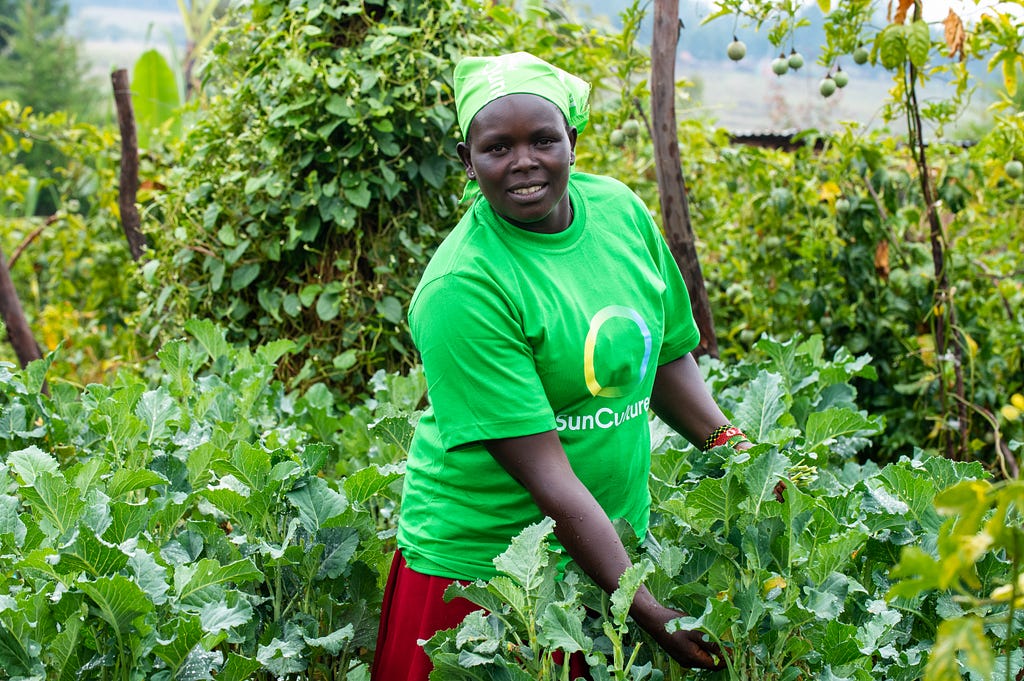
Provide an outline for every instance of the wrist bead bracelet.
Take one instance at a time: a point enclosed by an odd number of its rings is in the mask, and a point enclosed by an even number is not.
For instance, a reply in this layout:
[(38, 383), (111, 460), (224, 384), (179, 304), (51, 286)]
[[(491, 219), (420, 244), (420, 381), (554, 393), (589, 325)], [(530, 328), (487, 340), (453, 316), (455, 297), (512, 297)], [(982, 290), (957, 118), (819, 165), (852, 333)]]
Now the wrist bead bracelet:
[(734, 437), (739, 436), (746, 439), (742, 431), (735, 426), (726, 424), (718, 427), (705, 439), (702, 447), (702, 451), (708, 451), (714, 448), (725, 444)]

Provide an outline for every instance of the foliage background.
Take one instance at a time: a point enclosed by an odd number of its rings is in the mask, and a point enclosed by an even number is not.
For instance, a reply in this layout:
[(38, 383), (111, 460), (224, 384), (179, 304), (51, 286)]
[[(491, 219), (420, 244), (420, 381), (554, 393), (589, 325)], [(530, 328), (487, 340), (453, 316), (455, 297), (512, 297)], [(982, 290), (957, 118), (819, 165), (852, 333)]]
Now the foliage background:
[[(441, 0), (372, 4), (257, 1), (228, 14), (201, 69), (203, 87), (182, 115), (186, 135), (176, 139), (171, 120), (143, 151), (143, 214), (152, 251), (140, 266), (130, 262), (117, 219), (117, 138), (109, 128), (7, 102), (0, 109), (3, 252), (22, 250), (13, 275), (35, 331), (54, 355), (20, 373), (3, 364), (0, 397), (0, 655), (7, 675), (66, 677), (79, 668), (89, 678), (208, 678), (284, 677), (301, 673), (366, 678), (376, 608), (399, 507), (401, 460), (425, 394), (404, 323), (405, 304), (430, 253), (458, 217), (461, 183), (449, 81), (453, 61), (462, 53), (530, 49), (597, 83), (592, 123), (580, 139), (579, 168), (623, 178), (657, 211), (656, 186), (645, 111), (647, 56), (635, 46), (642, 16), (634, 7), (619, 33), (579, 24), (570, 13), (528, 1), (514, 8)], [(928, 555), (909, 555), (898, 606), (916, 610), (882, 632), (907, 650), (907, 660), (856, 655), (830, 666), (831, 678), (866, 678), (873, 663), (895, 678), (916, 678), (937, 635), (935, 619), (958, 623), (960, 640), (1003, 653), (1004, 672), (1019, 664), (1018, 527), (1013, 486), (966, 489), (997, 510), (986, 528), (939, 521), (929, 505), (943, 483), (981, 484), (982, 468), (929, 460), (942, 432), (958, 427), (936, 403), (937, 384), (950, 378), (930, 343), (935, 287), (919, 190), (908, 150), (892, 136), (851, 126), (788, 151), (737, 147), (712, 122), (689, 119), (680, 124), (681, 151), (703, 263), (727, 366), (713, 368), (709, 384), (739, 421), (760, 408), (783, 408), (758, 436), (758, 460), (706, 461), (673, 444), (655, 456), (661, 538), (672, 546), (650, 575), (679, 605), (712, 604), (700, 627), (750, 643), (752, 669), (766, 671), (776, 658), (757, 647), (778, 644), (797, 670), (818, 670), (822, 661), (804, 649), (854, 634), (866, 649), (874, 622), (896, 618), (886, 601), (902, 545), (921, 541)], [(1020, 180), (1007, 175), (1005, 161), (1024, 157), (1024, 121), (1011, 106), (972, 147), (934, 142), (928, 149), (945, 214), (948, 263), (966, 349), (973, 457), (997, 473), (997, 443), (1020, 455), (1024, 382), (1019, 332), (1024, 320)], [(773, 477), (795, 483), (789, 498), (827, 526), (838, 578), (786, 562), (783, 519), (774, 513), (750, 515), (771, 498), (753, 483)], [(655, 655), (632, 669), (624, 656), (636, 638), (622, 611), (590, 592), (591, 604), (604, 614), (591, 643), (622, 673), (645, 679), (680, 673)], [(769, 546), (708, 520), (720, 506), (717, 485), (772, 539)], [(710, 559), (735, 579), (688, 587)], [(947, 678), (959, 678), (958, 647), (939, 648)], [(54, 161), (35, 166), (28, 153), (51, 148)], [(757, 590), (778, 575), (794, 590)], [(718, 553), (686, 544), (692, 529)], [(828, 624), (840, 599), (848, 619)], [(828, 492), (841, 484), (849, 493), (831, 503)], [(915, 510), (909, 521), (891, 496)]]

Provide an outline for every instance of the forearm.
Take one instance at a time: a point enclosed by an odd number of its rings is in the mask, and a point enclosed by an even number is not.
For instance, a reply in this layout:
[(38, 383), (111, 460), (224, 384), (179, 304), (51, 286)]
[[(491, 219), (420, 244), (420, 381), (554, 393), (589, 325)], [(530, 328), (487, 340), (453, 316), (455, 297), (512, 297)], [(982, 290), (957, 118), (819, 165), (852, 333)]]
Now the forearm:
[[(554, 534), (570, 557), (597, 585), (610, 594), (618, 588), (621, 576), (632, 564), (628, 554), (607, 514), (585, 487), (578, 482), (569, 494), (552, 498), (542, 493), (533, 497), (543, 513), (555, 521)], [(656, 637), (663, 634), (666, 620), (681, 614), (665, 608), (642, 585), (634, 597), (630, 614), (639, 625)]]
[[(529, 466), (522, 466), (523, 459), (515, 448), (510, 452), (507, 442), (489, 442), (488, 447), (502, 465), (524, 485), (541, 512), (555, 521), (554, 533), (566, 552), (595, 583), (610, 594), (618, 587), (620, 577), (632, 564), (627, 552), (607, 514), (591, 493), (574, 474), (563, 456), (546, 458), (537, 452), (525, 455)], [(664, 633), (664, 624), (667, 619), (678, 614), (665, 608), (652, 597), (645, 587), (641, 587), (634, 599), (631, 614), (637, 623), (653, 634)], [(551, 447), (557, 443), (557, 436), (546, 437), (542, 435), (529, 438), (538, 447)], [(550, 461), (548, 465), (538, 467), (538, 461)], [(661, 627), (661, 632), (651, 631)]]
[[(541, 512), (555, 521), (555, 534), (569, 555), (601, 588), (611, 594), (618, 587), (620, 577), (632, 565), (628, 554), (605, 511), (572, 470), (556, 432), (550, 431), (528, 436), (487, 441), (483, 444), (505, 470), (525, 488)], [(644, 586), (635, 595), (630, 612), (636, 622), (644, 629), (675, 659), (686, 667), (720, 668), (723, 664), (716, 646), (704, 642), (699, 632), (679, 631), (669, 634), (664, 627), (668, 621), (683, 614), (659, 603)]]
[(657, 369), (651, 400), (651, 408), (660, 419), (696, 446), (700, 447), (706, 438), (714, 429), (727, 423), (727, 419), (707, 389), (699, 368), (692, 355), (688, 354)]

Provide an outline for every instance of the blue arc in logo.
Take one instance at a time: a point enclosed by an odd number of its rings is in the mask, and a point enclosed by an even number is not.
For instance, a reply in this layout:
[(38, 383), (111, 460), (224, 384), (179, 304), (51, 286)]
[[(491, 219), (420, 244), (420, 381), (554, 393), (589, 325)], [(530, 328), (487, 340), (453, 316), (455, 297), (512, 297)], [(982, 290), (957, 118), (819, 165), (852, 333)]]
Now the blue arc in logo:
[(594, 361), (598, 335), (603, 324), (613, 318), (624, 318), (633, 321), (639, 329), (643, 337), (645, 346), (637, 384), (643, 381), (647, 373), (652, 347), (652, 340), (650, 330), (643, 319), (636, 310), (625, 306), (612, 305), (599, 310), (591, 320), (589, 330), (585, 341), (584, 370), (586, 383), (592, 395), (604, 397), (618, 397), (626, 394), (627, 388), (632, 389), (635, 385), (607, 386), (602, 386), (597, 379)]

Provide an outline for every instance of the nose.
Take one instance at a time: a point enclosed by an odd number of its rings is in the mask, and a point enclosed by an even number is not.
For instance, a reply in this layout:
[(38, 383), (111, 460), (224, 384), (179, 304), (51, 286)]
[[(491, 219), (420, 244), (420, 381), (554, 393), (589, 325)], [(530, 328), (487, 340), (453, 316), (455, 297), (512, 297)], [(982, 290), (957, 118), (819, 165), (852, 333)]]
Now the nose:
[(524, 170), (536, 167), (537, 163), (532, 145), (518, 145), (513, 148), (512, 170)]

